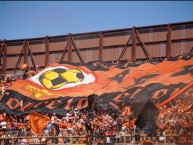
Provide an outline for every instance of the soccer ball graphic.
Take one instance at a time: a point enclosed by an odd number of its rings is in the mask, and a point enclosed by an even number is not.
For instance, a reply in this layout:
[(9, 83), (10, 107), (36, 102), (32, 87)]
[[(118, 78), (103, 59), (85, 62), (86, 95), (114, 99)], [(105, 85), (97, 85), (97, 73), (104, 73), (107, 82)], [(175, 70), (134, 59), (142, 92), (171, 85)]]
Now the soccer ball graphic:
[(69, 69), (58, 68), (51, 70), (47, 71), (40, 75), (39, 80), (40, 82), (45, 88), (50, 89), (57, 89), (68, 83), (73, 83), (80, 82), (84, 79), (84, 75), (83, 74), (80, 70), (76, 69)]

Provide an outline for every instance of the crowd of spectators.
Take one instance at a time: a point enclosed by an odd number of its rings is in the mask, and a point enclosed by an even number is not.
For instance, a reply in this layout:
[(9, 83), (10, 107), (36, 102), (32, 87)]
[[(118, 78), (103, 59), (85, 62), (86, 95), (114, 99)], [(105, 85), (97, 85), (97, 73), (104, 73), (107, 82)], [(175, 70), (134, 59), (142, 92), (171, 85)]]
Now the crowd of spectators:
[(8, 87), (12, 85), (15, 81), (23, 79), (21, 80), (24, 80), (28, 78), (33, 76), (41, 71), (41, 68), (37, 65), (35, 68), (31, 68), (28, 66), (24, 64), (22, 64), (26, 66), (22, 68), (19, 68), (21, 69), (19, 70), (23, 72), (14, 75), (12, 74), (5, 74), (0, 76), (0, 94), (2, 95)]
[[(43, 142), (47, 141), (47, 144), (56, 143), (70, 143), (68, 142), (81, 143), (91, 142), (100, 143), (108, 143), (123, 142), (123, 138), (121, 136), (130, 134), (134, 136), (136, 140), (137, 135), (145, 134), (143, 131), (136, 127), (134, 123), (136, 118), (122, 116), (115, 118), (110, 114), (106, 112), (100, 111), (95, 112), (94, 110), (85, 110), (81, 111), (76, 108), (74, 109), (69, 109), (68, 113), (64, 116), (59, 116), (55, 113), (51, 114), (41, 114), (46, 116), (51, 119), (51, 122), (46, 126), (42, 132), (41, 136), (51, 136), (53, 137), (47, 140), (43, 137), (40, 139), (35, 138), (30, 140), (31, 143), (36, 143)], [(159, 136), (158, 138), (148, 138), (154, 143), (161, 143), (168, 142), (172, 143), (177, 141), (177, 139), (181, 143), (193, 143), (192, 137), (193, 121), (193, 114), (191, 110), (189, 105), (179, 99), (174, 107), (167, 107), (165, 106), (160, 108), (160, 112), (157, 119), (157, 128), (154, 135)], [(29, 116), (16, 116), (13, 114), (6, 114), (2, 112), (0, 115), (0, 128), (2, 137), (10, 136), (23, 136), (24, 138), (16, 141), (21, 143), (26, 141), (25, 137), (29, 136), (36, 137), (30, 133), (30, 129), (28, 127)], [(76, 138), (69, 138), (73, 136), (79, 136)], [(192, 136), (188, 138), (183, 135)], [(84, 135), (92, 136), (88, 138)], [(175, 135), (178, 135), (178, 138), (175, 138)], [(53, 138), (57, 136), (62, 138)], [(4, 139), (0, 142), (5, 141)]]
[[(175, 101), (175, 105), (170, 105), (172, 106), (168, 107), (166, 105), (160, 108), (159, 109), (159, 114), (157, 120), (157, 134), (162, 135), (169, 135), (176, 134), (180, 136), (186, 135), (189, 136), (193, 135), (193, 106), (192, 101), (185, 102), (183, 98), (180, 99), (178, 99)], [(181, 137), (181, 143), (186, 143), (187, 139), (188, 138)], [(174, 139), (175, 138), (171, 137), (167, 139), (167, 140), (172, 141), (174, 141)], [(188, 98), (191, 100), (192, 100), (192, 96), (190, 96), (186, 98)], [(163, 136), (162, 140), (166, 140)], [(191, 141), (192, 144), (193, 142), (193, 140), (189, 140)]]

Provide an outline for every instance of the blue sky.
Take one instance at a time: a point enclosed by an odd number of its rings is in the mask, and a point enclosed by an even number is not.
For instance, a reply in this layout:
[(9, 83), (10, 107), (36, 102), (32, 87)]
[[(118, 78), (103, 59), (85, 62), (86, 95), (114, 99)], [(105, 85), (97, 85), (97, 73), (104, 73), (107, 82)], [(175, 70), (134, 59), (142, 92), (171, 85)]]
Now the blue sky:
[(15, 39), (32, 38), (49, 36), (64, 35), (70, 33), (80, 33), (97, 31), (117, 29), (128, 28), (135, 26), (143, 26), (160, 24), (180, 22), (189, 21), (193, 21), (193, 1), (135, 1), (67, 1), (41, 1), (11, 1), (13, 2), (0, 1), (0, 39), (3, 40), (4, 39), (11, 40)]

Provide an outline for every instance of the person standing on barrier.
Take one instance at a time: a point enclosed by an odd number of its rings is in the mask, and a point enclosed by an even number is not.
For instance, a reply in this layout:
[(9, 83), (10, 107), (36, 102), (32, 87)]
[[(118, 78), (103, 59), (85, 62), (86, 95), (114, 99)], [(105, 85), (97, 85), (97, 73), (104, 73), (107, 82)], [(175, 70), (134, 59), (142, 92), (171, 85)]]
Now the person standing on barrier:
[(24, 80), (28, 79), (29, 75), (28, 72), (29, 74), (29, 67), (27, 66), (26, 68), (22, 69), (23, 73), (23, 80)]
[(139, 128), (137, 127), (136, 126), (135, 135), (135, 142), (136, 144), (140, 144), (140, 134), (141, 132)]
[(120, 117), (118, 117), (116, 121), (117, 121), (117, 130), (119, 134), (122, 128), (123, 120), (121, 115)]

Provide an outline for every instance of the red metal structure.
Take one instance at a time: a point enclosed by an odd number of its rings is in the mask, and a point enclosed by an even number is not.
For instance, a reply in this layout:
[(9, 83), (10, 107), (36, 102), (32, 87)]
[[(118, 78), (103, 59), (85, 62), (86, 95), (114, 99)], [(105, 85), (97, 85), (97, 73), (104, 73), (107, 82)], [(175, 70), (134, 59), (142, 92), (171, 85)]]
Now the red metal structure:
[(48, 36), (39, 38), (35, 38), (15, 40), (1, 40), (0, 44), (1, 72), (3, 74), (16, 72), (21, 64), (25, 63), (34, 68), (37, 64), (41, 67), (45, 67), (48, 63), (52, 63), (65, 61), (74, 62), (80, 62), (85, 63), (90, 61), (94, 61), (98, 60), (103, 61), (134, 61), (142, 59), (150, 60), (154, 58), (161, 57), (169, 57), (184, 53), (188, 53), (192, 50), (193, 42), (193, 21), (188, 22), (184, 22), (149, 26), (137, 27), (122, 29), (93, 32), (76, 34), (72, 34), (56, 36)]

